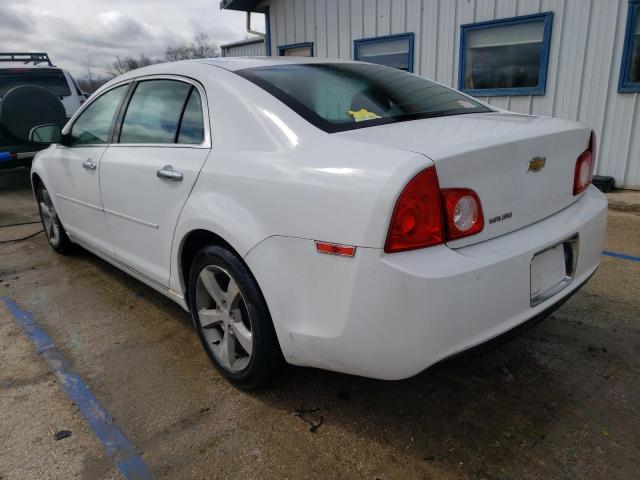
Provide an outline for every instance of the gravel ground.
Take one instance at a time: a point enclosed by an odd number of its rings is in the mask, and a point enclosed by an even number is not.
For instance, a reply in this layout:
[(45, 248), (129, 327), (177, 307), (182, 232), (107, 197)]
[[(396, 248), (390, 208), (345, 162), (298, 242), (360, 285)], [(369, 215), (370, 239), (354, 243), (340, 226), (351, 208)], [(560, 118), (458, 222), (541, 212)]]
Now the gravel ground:
[[(33, 314), (138, 451), (157, 478), (265, 478), (588, 479), (625, 479), (640, 478), (640, 263), (607, 257), (588, 285), (547, 320), (503, 346), (481, 355), (461, 358), (402, 382), (383, 382), (309, 369), (288, 367), (272, 390), (250, 394), (232, 388), (213, 370), (198, 341), (188, 315), (172, 302), (85, 251), (67, 258), (54, 254), (41, 234), (22, 242), (0, 244), (0, 296), (8, 296)], [(102, 447), (8, 311), (0, 303), (0, 479), (86, 478), (93, 479), (120, 477)], [(37, 219), (26, 171), (0, 171), (0, 225)], [(640, 257), (640, 215), (632, 212), (611, 212), (607, 249)], [(0, 228), (0, 241), (37, 232), (39, 225)], [(308, 419), (321, 424), (314, 433), (294, 411), (309, 410)], [(72, 436), (55, 442), (52, 431), (71, 429)]]

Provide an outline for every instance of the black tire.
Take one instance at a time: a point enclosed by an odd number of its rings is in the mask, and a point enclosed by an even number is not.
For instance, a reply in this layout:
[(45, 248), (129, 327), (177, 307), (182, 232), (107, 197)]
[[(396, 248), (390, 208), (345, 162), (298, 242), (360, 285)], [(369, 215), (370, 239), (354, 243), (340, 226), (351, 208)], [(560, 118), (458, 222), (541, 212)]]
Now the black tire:
[(61, 101), (54, 95), (45, 89), (34, 85), (22, 85), (13, 88), (4, 94), (0, 106), (0, 123), (8, 133), (20, 143), (29, 144), (29, 136), (31, 129), (39, 125), (50, 124), (56, 124), (62, 128), (67, 121), (66, 111)]
[[(39, 212), (45, 235), (49, 243), (53, 250), (60, 254), (66, 255), (74, 252), (75, 248), (75, 244), (70, 240), (63, 227), (50, 199), (49, 191), (41, 184), (37, 189), (36, 195), (37, 199)], [(52, 216), (48, 216), (44, 209), (48, 207)]]
[[(266, 387), (282, 364), (282, 356), (267, 305), (256, 281), (243, 262), (235, 254), (220, 246), (209, 246), (200, 250), (193, 260), (190, 272), (188, 297), (191, 314), (203, 346), (213, 364), (228, 381), (239, 388), (250, 390)], [(210, 343), (213, 328), (217, 329), (221, 337), (226, 334), (221, 322), (207, 325), (208, 340), (200, 318), (198, 307), (202, 308), (203, 300), (208, 293), (200, 277), (205, 269), (204, 275), (213, 271), (217, 275), (222, 275), (222, 282), (224, 283), (225, 274), (234, 281), (240, 294), (236, 297), (241, 304), (236, 311), (245, 313), (240, 314), (252, 337), (252, 352), (245, 357), (248, 363), (239, 370), (234, 371), (226, 367), (217, 356), (214, 349), (222, 349), (219, 345), (220, 341)], [(215, 313), (222, 307), (209, 295), (208, 300), (213, 303), (207, 308)], [(239, 341), (234, 340), (233, 351), (246, 353)], [(230, 338), (238, 338), (238, 333), (232, 334)], [(229, 291), (230, 279), (226, 289), (225, 293)], [(230, 325), (233, 320), (227, 319)], [(232, 331), (231, 325), (227, 331)], [(231, 304), (227, 309), (232, 310)], [(226, 307), (226, 302), (221, 302)]]

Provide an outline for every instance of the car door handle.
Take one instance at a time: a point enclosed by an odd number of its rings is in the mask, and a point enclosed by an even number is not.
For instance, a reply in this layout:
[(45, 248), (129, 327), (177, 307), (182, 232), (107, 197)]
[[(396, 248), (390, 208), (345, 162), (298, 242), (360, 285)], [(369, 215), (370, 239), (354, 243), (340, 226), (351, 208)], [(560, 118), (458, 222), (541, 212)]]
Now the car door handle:
[(82, 162), (82, 167), (89, 170), (96, 170), (97, 166), (91, 159), (88, 159)]
[(183, 178), (183, 173), (179, 171), (173, 169), (172, 165), (167, 165), (157, 171), (157, 177), (164, 178), (175, 181), (181, 181)]

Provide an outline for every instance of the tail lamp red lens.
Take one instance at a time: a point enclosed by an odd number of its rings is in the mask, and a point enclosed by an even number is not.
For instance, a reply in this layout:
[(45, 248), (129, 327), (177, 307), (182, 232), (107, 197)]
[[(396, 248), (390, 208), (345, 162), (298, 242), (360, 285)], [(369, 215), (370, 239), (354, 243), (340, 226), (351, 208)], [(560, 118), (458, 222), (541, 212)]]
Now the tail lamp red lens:
[(595, 143), (596, 141), (594, 132), (592, 131), (588, 147), (577, 159), (575, 168), (573, 190), (573, 195), (577, 195), (583, 192), (590, 185), (592, 181), (595, 162)]
[(385, 252), (389, 253), (417, 249), (439, 244), (444, 242), (444, 229), (440, 191), (435, 167), (429, 167), (414, 177), (407, 185), (400, 195), (394, 210), (385, 246)]
[(385, 252), (390, 253), (417, 249), (436, 245), (480, 232), (484, 226), (480, 200), (474, 191), (467, 189), (450, 189), (440, 190), (435, 167), (429, 167), (414, 177), (401, 193), (394, 210), (385, 246)]

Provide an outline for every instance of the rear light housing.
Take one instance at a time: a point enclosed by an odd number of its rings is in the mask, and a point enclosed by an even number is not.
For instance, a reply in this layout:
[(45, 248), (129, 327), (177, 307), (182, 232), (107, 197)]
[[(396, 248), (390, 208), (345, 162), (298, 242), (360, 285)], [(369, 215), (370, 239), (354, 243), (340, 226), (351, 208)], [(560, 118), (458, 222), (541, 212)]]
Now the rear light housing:
[(483, 230), (484, 226), (484, 220), (479, 197), (473, 190), (467, 189), (447, 189), (442, 191), (443, 202), (447, 229), (447, 240), (453, 240), (475, 234)]
[(583, 192), (590, 185), (592, 181), (595, 163), (595, 150), (596, 144), (595, 133), (592, 131), (588, 147), (578, 158), (576, 162), (575, 168), (573, 190), (573, 195), (577, 195)]
[(436, 170), (433, 166), (422, 171), (411, 180), (400, 194), (393, 213), (384, 249), (385, 253), (392, 253), (429, 247), (478, 233), (483, 229), (484, 223), (481, 204), (477, 194), (469, 189), (448, 189), (440, 190)]
[(316, 249), (319, 253), (335, 255), (340, 256), (353, 257), (356, 251), (356, 247), (347, 245), (336, 244), (327, 242), (316, 241)]
[(444, 242), (444, 225), (442, 215), (442, 209), (440, 193), (436, 171), (434, 167), (429, 167), (418, 174), (409, 182), (400, 195), (396, 204), (389, 229), (385, 246), (385, 252), (390, 253), (417, 249), (440, 244)]

